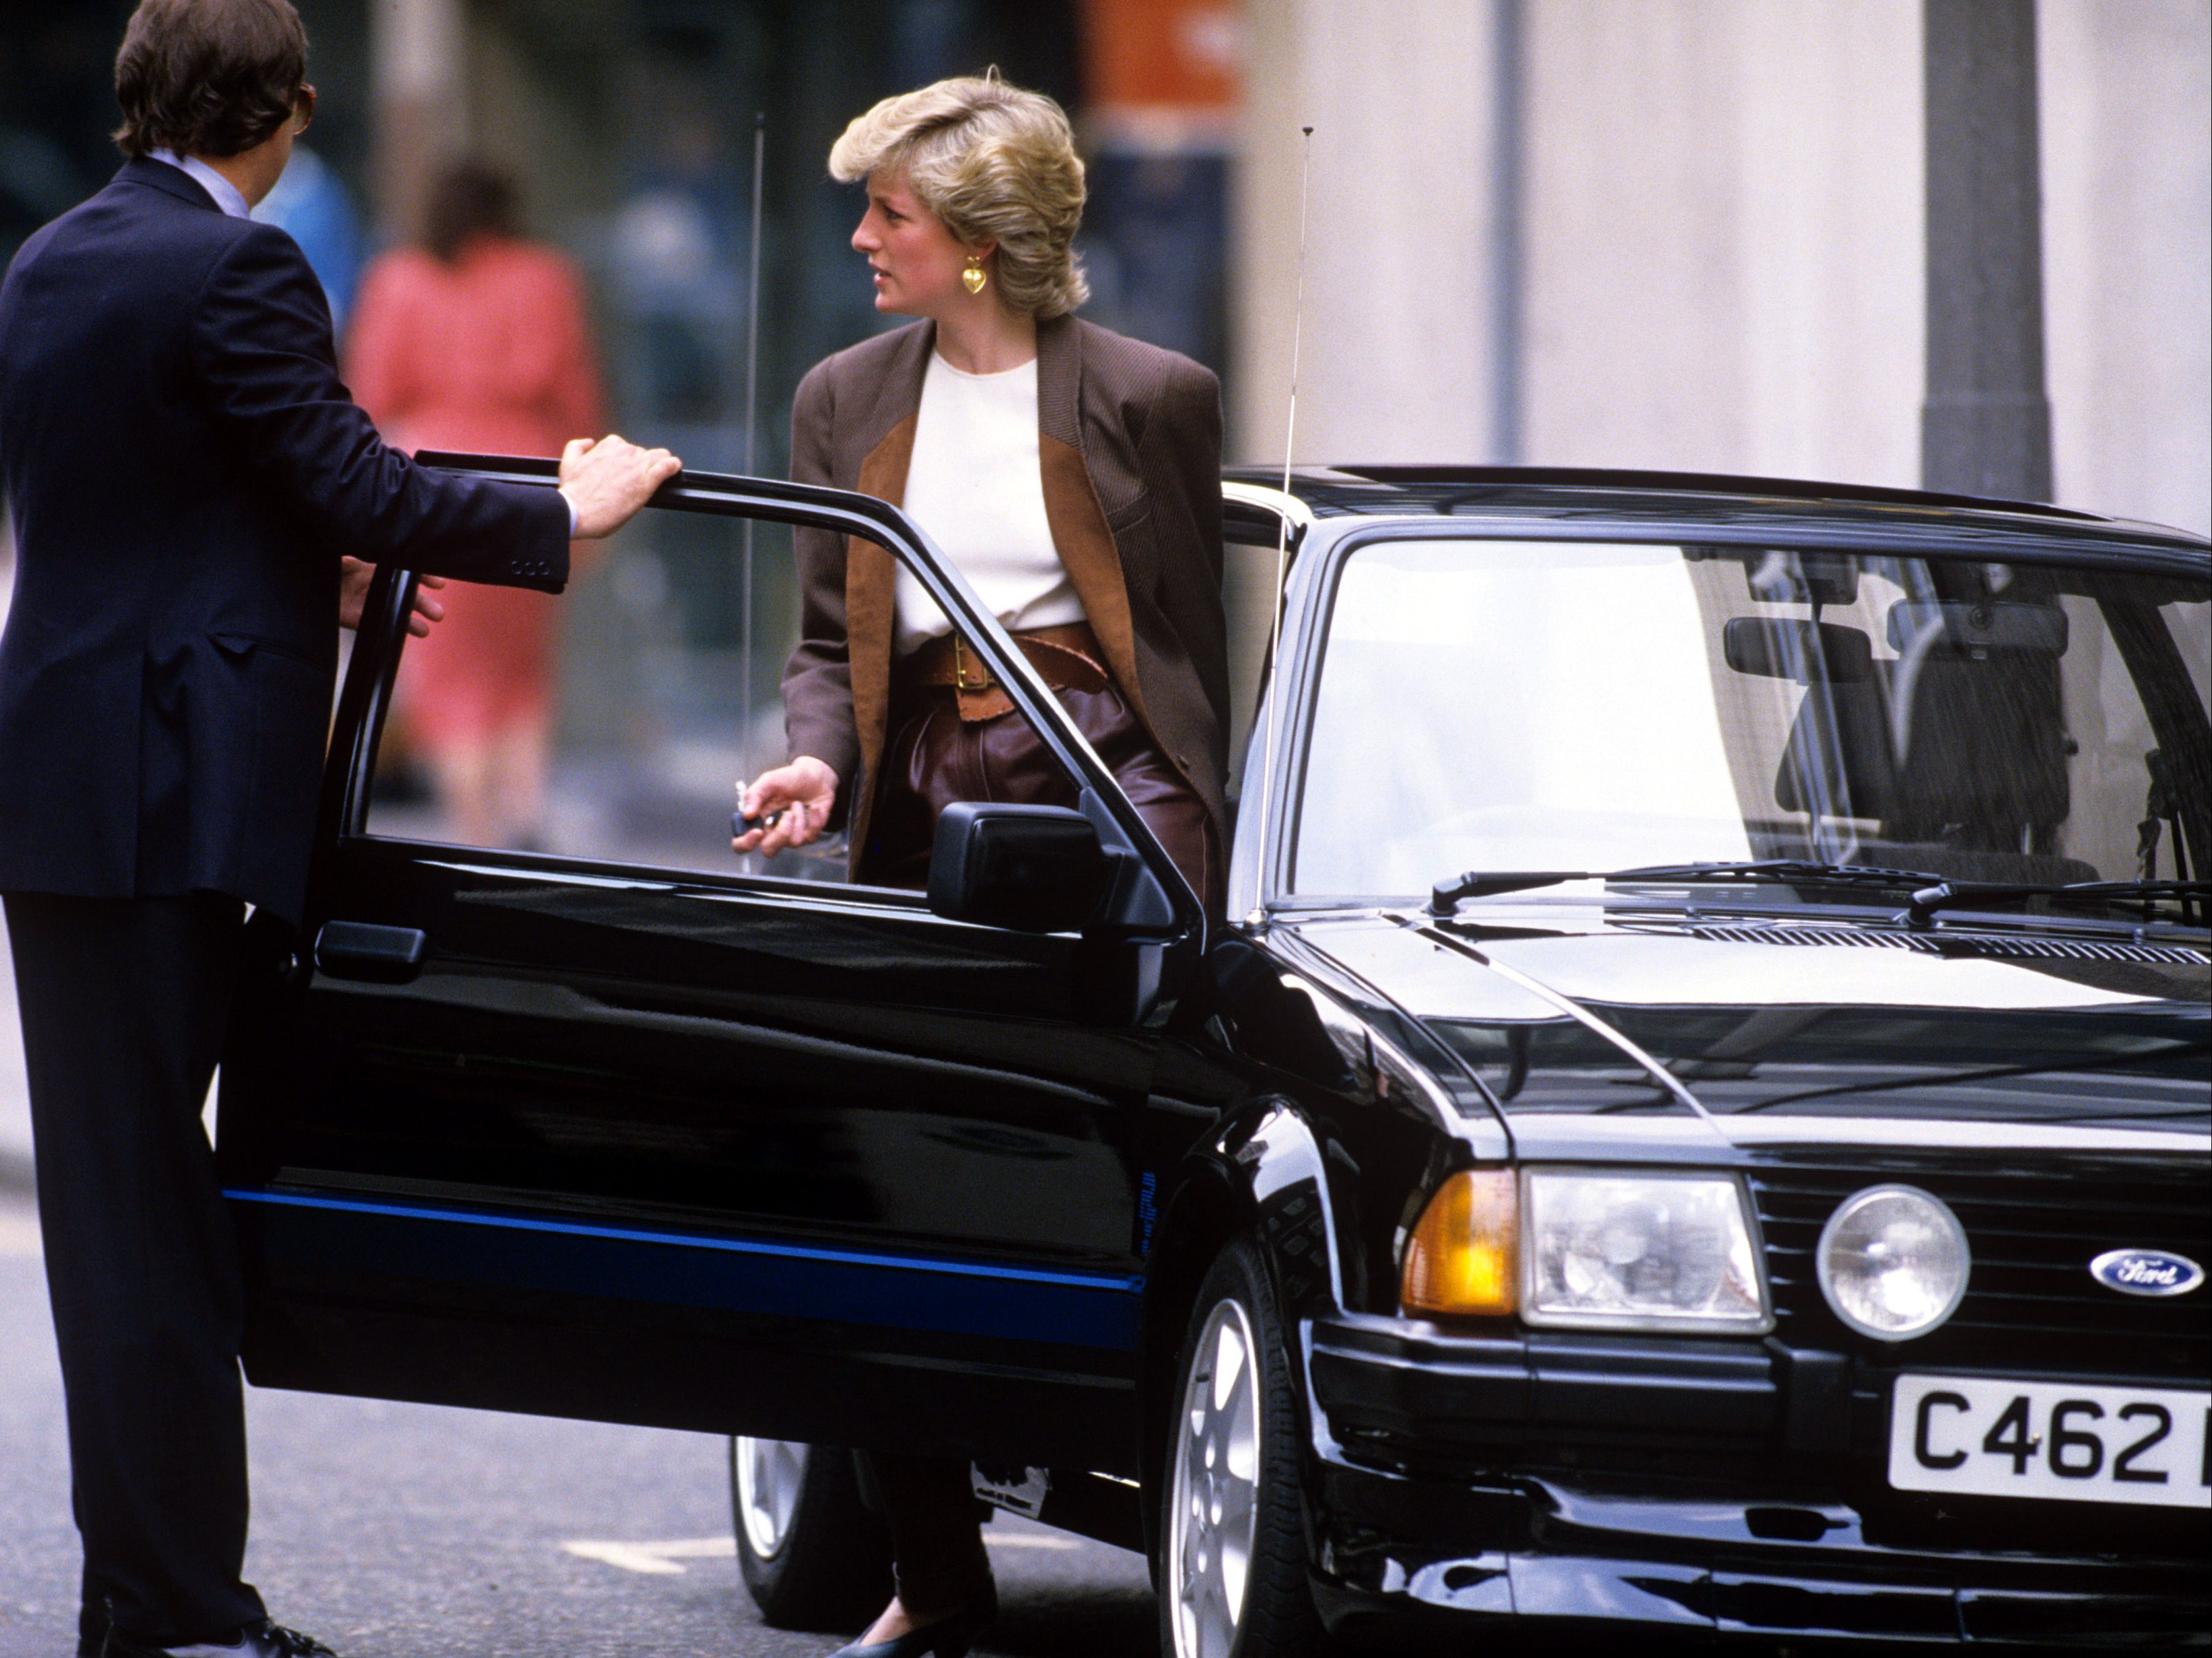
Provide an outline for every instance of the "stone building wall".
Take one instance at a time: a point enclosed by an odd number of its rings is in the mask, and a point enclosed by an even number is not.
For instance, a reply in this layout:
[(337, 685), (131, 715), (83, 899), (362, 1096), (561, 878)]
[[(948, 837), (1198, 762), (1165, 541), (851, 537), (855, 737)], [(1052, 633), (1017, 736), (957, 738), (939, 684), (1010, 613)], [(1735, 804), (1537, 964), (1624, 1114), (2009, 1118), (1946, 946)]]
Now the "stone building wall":
[[(1522, 0), (1522, 430), (1512, 446), (1494, 428), (1498, 246), (1493, 235), (1495, 0), (1253, 0), (1237, 234), (1236, 451), (1247, 459), (1281, 458), (1297, 228), (1298, 125), (1316, 125), (1297, 455), (1310, 459), (1486, 462), (1516, 449), (1526, 462), (1778, 474), (1895, 485), (1917, 483), (1923, 311), (1920, 22), (1914, 0)], [(2044, 0), (2039, 11), (2048, 346), (2062, 502), (2212, 530), (2212, 189), (2208, 188), (2212, 0)]]

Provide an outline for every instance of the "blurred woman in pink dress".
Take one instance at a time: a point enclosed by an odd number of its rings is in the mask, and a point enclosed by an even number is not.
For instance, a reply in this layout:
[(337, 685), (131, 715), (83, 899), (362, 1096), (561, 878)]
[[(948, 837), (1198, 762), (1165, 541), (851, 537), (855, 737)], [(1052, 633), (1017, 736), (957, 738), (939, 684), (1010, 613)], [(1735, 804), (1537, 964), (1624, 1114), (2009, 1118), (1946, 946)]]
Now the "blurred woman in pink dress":
[[(390, 442), (400, 447), (557, 458), (566, 440), (601, 429), (601, 392), (580, 275), (562, 255), (518, 236), (513, 184), (502, 173), (465, 161), (440, 178), (430, 196), (423, 246), (392, 251), (371, 265), (362, 283), (347, 349), (346, 380)], [(442, 595), (447, 616), (429, 638), (411, 642), (402, 661), (400, 703), (430, 761), (453, 835), (469, 845), (529, 846), (542, 835), (551, 701), (550, 683), (556, 600), (526, 590), (450, 584)]]

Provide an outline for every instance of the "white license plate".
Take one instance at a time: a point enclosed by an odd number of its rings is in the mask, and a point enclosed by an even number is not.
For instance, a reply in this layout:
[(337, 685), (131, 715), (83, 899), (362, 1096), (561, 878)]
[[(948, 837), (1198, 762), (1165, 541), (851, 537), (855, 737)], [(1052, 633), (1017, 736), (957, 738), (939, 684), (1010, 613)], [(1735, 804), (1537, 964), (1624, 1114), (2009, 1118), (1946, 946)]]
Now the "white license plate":
[(1911, 1491), (2212, 1509), (2212, 1464), (2208, 1464), (2208, 1427), (2212, 1427), (2212, 1394), (1991, 1378), (1906, 1375), (1898, 1378), (1893, 1394), (1888, 1476), (1893, 1487)]

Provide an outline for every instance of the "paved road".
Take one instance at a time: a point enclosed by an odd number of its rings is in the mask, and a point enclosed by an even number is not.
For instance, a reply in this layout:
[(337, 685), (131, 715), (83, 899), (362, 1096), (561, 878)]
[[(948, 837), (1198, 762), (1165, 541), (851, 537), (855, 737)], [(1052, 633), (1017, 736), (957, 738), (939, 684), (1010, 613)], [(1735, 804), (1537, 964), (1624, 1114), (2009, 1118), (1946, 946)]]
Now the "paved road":
[[(837, 1640), (763, 1629), (737, 1578), (721, 1440), (710, 1436), (255, 1390), (248, 1402), (257, 1509), (248, 1570), (278, 1616), (323, 1636), (349, 1658), (617, 1658), (654, 1654), (800, 1658), (831, 1650)], [(70, 1517), (60, 1392), (29, 1206), (0, 1199), (0, 1658), (66, 1658), (72, 1649), (77, 1550)], [(1006, 1612), (983, 1652), (1010, 1658), (1133, 1658), (1154, 1653), (1152, 1600), (1137, 1557), (1003, 1517), (988, 1527)], [(577, 1551), (568, 1546), (611, 1543), (632, 1547)]]
[[(763, 1628), (736, 1576), (723, 1440), (710, 1436), (276, 1392), (248, 1392), (256, 1515), (248, 1570), (278, 1617), (330, 1640), (346, 1658), (813, 1658), (840, 1642)], [(70, 1517), (63, 1410), (27, 1174), (28, 1140), (13, 992), (0, 940), (0, 1658), (67, 1658), (73, 1651), (77, 1549)], [(1138, 1557), (1002, 1516), (988, 1528), (1006, 1612), (980, 1658), (1152, 1658), (1155, 1609)]]

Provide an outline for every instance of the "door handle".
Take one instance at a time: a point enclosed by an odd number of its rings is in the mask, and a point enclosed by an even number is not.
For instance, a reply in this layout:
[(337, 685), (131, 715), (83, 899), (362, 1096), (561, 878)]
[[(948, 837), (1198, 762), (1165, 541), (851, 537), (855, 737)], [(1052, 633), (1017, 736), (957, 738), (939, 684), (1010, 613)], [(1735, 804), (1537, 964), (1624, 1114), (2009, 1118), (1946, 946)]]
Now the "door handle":
[(325, 923), (317, 935), (313, 950), (315, 964), (321, 972), (334, 977), (394, 984), (410, 981), (418, 975), (428, 955), (428, 938), (422, 930), (335, 920)]

